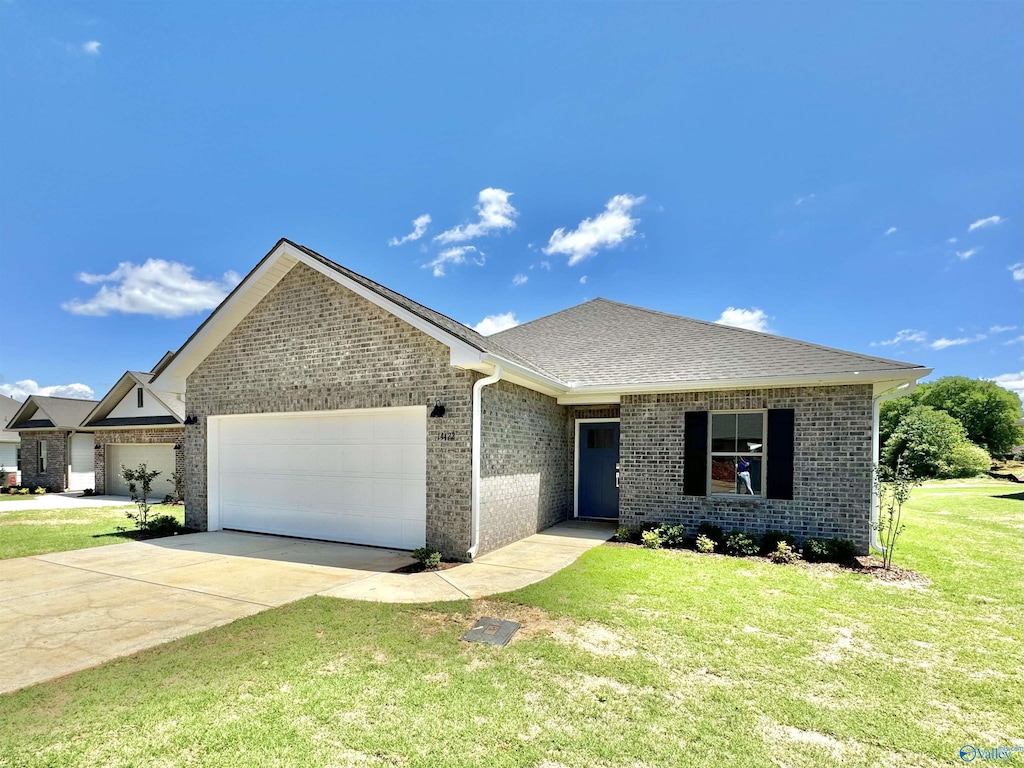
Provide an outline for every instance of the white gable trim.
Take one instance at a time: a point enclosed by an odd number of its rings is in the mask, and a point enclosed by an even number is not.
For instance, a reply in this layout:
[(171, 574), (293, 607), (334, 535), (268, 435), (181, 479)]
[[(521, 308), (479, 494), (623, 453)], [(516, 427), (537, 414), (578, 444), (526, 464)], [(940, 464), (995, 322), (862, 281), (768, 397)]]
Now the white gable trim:
[(281, 241), (274, 249), (243, 281), (236, 289), (214, 312), (208, 321), (184, 345), (169, 364), (151, 383), (153, 388), (180, 394), (185, 392), (185, 380), (243, 319), (279, 282), (296, 264), (301, 263), (334, 281), (445, 345), (451, 350), (453, 365), (458, 361), (461, 367), (470, 367), (481, 359), (480, 351), (445, 331), (341, 273), (328, 267), (286, 241)]

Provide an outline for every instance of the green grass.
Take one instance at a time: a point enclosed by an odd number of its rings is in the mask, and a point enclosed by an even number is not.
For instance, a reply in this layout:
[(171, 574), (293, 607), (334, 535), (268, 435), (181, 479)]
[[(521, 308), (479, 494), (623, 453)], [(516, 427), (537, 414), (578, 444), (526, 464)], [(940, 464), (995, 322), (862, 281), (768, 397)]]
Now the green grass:
[[(119, 543), (136, 538), (133, 521), (126, 518), (125, 511), (134, 511), (134, 507), (113, 507), (15, 511), (3, 512), (0, 507), (0, 560)], [(183, 510), (181, 506), (153, 505), (153, 514), (168, 514), (183, 522)], [(122, 533), (117, 530), (118, 526), (131, 529)]]
[[(285, 766), (644, 766), (669, 765), (792, 766), (873, 765), (928, 766), (958, 764), (959, 746), (1023, 743), (1021, 586), (1022, 494), (1009, 484), (935, 484), (915, 492), (895, 563), (924, 573), (932, 582), (924, 587), (893, 586), (860, 574), (680, 552), (609, 546), (590, 551), (573, 566), (540, 584), (488, 601), (401, 607), (314, 597), (47, 684), (0, 698), (0, 764), (24, 766), (106, 765)], [(525, 622), (519, 637), (504, 649), (461, 643), (459, 636), (479, 614), (513, 617)]]

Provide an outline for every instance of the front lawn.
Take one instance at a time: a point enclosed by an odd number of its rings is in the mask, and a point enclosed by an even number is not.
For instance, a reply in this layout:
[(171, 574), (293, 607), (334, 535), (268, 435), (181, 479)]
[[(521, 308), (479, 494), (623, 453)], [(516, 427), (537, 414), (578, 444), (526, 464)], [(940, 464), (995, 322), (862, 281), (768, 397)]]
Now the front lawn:
[[(650, 766), (673, 765), (787, 766), (876, 765), (928, 766), (958, 764), (960, 747), (1023, 744), (1021, 584), (1022, 494), (1011, 484), (935, 484), (915, 492), (897, 564), (923, 572), (930, 584), (888, 584), (864, 575), (675, 551), (608, 546), (589, 551), (572, 567), (537, 585), (488, 601), (402, 607), (313, 597), (48, 684), (0, 697), (0, 760), (12, 765), (379, 766)], [(519, 619), (525, 626), (506, 649), (462, 643), (458, 638), (480, 614)]]
[[(125, 517), (126, 511), (135, 511), (133, 506), (114, 507), (12, 511), (0, 511), (0, 560), (119, 543), (138, 538), (133, 522)], [(183, 506), (153, 505), (153, 514), (168, 514), (183, 522)], [(122, 532), (117, 527), (130, 529)]]

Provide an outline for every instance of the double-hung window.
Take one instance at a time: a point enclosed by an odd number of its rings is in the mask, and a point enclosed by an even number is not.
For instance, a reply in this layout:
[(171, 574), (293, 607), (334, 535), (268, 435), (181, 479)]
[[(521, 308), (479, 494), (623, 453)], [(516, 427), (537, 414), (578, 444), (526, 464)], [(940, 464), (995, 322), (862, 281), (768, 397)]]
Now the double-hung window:
[(766, 428), (764, 411), (743, 411), (739, 412), (714, 412), (710, 414), (709, 486), (711, 495), (765, 497), (766, 459)]
[(45, 440), (41, 440), (38, 444), (38, 473), (45, 473), (47, 469), (47, 443)]

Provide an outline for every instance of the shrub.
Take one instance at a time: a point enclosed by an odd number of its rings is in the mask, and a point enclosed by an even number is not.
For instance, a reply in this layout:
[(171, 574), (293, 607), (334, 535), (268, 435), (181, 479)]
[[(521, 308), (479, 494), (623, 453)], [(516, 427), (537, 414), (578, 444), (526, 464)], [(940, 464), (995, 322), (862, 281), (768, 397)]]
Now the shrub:
[(852, 541), (844, 539), (832, 538), (827, 541), (829, 558), (831, 562), (842, 564), (850, 563), (857, 555), (857, 547)]
[(991, 458), (986, 450), (970, 442), (964, 442), (954, 447), (950, 453), (945, 471), (942, 476), (953, 478), (965, 478), (974, 477), (989, 470), (991, 466)]
[(773, 563), (782, 564), (791, 564), (799, 561), (799, 555), (793, 545), (783, 539), (778, 541), (774, 549), (769, 553), (768, 557)]
[(663, 526), (661, 535), (663, 542), (663, 546), (669, 548), (680, 548), (684, 546), (687, 539), (684, 526), (680, 525), (672, 525), (670, 526)]
[(828, 543), (822, 539), (811, 537), (805, 540), (803, 544), (803, 558), (809, 562), (828, 562)]
[(724, 542), (724, 535), (722, 527), (710, 523), (704, 522), (699, 525), (698, 530), (698, 535), (703, 535), (720, 545)]
[(22, 487), (18, 489), (18, 494), (21, 495), (27, 495), (30, 493), (30, 489), (27, 487)]
[(43, 486), (38, 486), (34, 489), (33, 493), (37, 495), (42, 495), (47, 493), (47, 488)]
[(754, 534), (738, 530), (733, 530), (727, 537), (725, 543), (725, 553), (731, 555), (744, 557), (758, 554), (760, 550), (760, 545), (759, 538)]
[(857, 549), (853, 542), (845, 539), (833, 538), (827, 540), (813, 537), (804, 540), (803, 557), (809, 562), (831, 562), (841, 564), (849, 563), (857, 554)]
[(83, 490), (83, 496), (88, 497), (95, 495), (95, 490), (91, 488), (88, 488)]
[(167, 482), (173, 483), (173, 489), (171, 493), (165, 495), (163, 503), (175, 505), (180, 504), (184, 502), (184, 488), (185, 482), (184, 473), (180, 472), (173, 472)]
[(795, 536), (776, 530), (769, 530), (762, 536), (760, 552), (765, 555), (770, 555), (775, 552), (779, 543), (784, 542), (795, 551), (797, 541)]
[(427, 547), (415, 549), (412, 553), (413, 558), (419, 562), (425, 570), (434, 570), (439, 567), (441, 560), (441, 554), (435, 549)]
[(714, 553), (716, 546), (716, 542), (708, 536), (703, 534), (698, 534), (695, 543), (695, 547), (698, 552), (705, 553)]
[(626, 526), (619, 526), (616, 530), (616, 532), (613, 538), (618, 542), (631, 542), (634, 538), (633, 530)]
[(172, 535), (182, 530), (182, 526), (178, 523), (177, 519), (169, 515), (157, 515), (149, 519), (144, 530), (149, 534), (155, 537), (159, 537)]
[(663, 541), (660, 527), (643, 531), (641, 535), (642, 543), (645, 548), (653, 549), (657, 549), (661, 548)]

